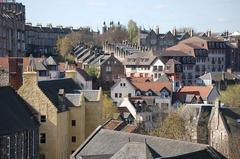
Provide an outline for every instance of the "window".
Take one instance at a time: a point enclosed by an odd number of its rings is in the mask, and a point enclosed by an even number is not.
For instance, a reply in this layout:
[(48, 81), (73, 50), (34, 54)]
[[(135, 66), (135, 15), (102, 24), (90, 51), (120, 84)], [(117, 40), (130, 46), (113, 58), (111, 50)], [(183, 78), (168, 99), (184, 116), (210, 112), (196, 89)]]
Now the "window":
[(131, 97), (131, 93), (128, 93), (128, 97)]
[(163, 66), (158, 66), (158, 71), (163, 71)]
[(73, 127), (76, 126), (76, 120), (72, 120), (72, 125)]
[(122, 87), (122, 83), (120, 83), (121, 88)]
[(154, 66), (153, 69), (153, 71), (157, 71), (157, 66)]
[(72, 142), (76, 142), (76, 136), (72, 136)]
[(115, 93), (115, 98), (118, 98), (118, 93)]
[(126, 85), (124, 82), (123, 84), (124, 88)]
[(40, 142), (41, 144), (46, 143), (46, 134), (44, 133), (40, 133)]
[(119, 93), (119, 98), (122, 98), (122, 93)]
[(40, 117), (40, 121), (43, 123), (44, 122), (46, 122), (46, 116), (45, 115), (41, 115)]

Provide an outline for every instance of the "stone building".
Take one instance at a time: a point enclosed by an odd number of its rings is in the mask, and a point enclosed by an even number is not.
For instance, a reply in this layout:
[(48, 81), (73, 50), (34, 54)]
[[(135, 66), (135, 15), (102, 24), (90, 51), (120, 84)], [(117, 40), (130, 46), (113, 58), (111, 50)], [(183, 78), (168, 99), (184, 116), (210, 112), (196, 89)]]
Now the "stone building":
[(40, 122), (40, 128), (39, 132), (40, 136), (40, 141), (39, 145), (40, 149), (40, 158), (53, 159), (66, 159), (77, 147), (77, 146), (83, 142), (87, 136), (93, 130), (102, 122), (102, 115), (101, 90), (82, 90), (81, 87), (73, 80), (76, 76), (76, 71), (66, 71), (65, 73), (67, 78), (61, 79), (38, 81), (36, 72), (23, 72), (23, 84), (18, 93), (30, 104), (32, 109), (36, 112)]
[(226, 42), (223, 41), (213, 37), (199, 37), (196, 36), (189, 38), (180, 42), (176, 45), (166, 49), (167, 50), (163, 52), (161, 56), (166, 59), (174, 59), (181, 63), (183, 68), (182, 79), (183, 84), (188, 85), (190, 85), (196, 83), (196, 79), (207, 72), (221, 72), (225, 71), (226, 67), (226, 55), (227, 49)]
[(4, 87), (0, 87), (0, 96), (1, 98), (0, 103), (1, 107), (0, 116), (0, 158), (3, 159), (21, 158), (38, 159), (38, 149), (39, 133), (38, 135), (39, 128), (39, 124), (33, 113), (30, 111), (29, 106), (16, 92), (13, 88), (8, 86)]
[(24, 56), (25, 50), (25, 41), (24, 37), (25, 25), (25, 6), (20, 3), (16, 3), (13, 1), (9, 2), (3, 1), (4, 2), (0, 2), (0, 56), (20, 57)]
[(240, 108), (234, 107), (226, 107), (222, 106), (220, 101), (218, 99), (215, 104), (215, 107), (212, 112), (210, 117), (208, 126), (209, 128), (209, 145), (210, 145), (230, 159), (238, 159), (240, 156), (239, 148), (240, 144)]
[(139, 27), (138, 36), (138, 46), (142, 47), (146, 47), (155, 51), (158, 50), (163, 50), (176, 44), (180, 41), (184, 40), (192, 36), (193, 36), (193, 30), (190, 30), (188, 34), (188, 32), (178, 33), (175, 27), (172, 31), (173, 32), (169, 31), (165, 34), (161, 34), (159, 31), (159, 27), (157, 26), (155, 31), (152, 29), (148, 31), (149, 30), (143, 30), (140, 28)]

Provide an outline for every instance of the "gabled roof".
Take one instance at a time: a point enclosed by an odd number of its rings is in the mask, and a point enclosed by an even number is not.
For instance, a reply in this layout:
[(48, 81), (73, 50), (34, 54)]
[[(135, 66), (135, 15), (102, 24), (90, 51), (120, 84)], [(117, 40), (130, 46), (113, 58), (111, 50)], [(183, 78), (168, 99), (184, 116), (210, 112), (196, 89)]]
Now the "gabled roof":
[(74, 79), (69, 78), (65, 78), (63, 79), (52, 80), (40, 81), (38, 82), (38, 86), (54, 105), (58, 110), (60, 112), (67, 110), (65, 109), (67, 108), (63, 108), (61, 104), (59, 102), (59, 91), (60, 89), (64, 89), (64, 93), (74, 93), (82, 88), (72, 80)]
[(39, 124), (33, 115), (29, 108), (30, 106), (16, 93), (14, 89), (8, 86), (6, 87), (0, 87), (0, 98), (1, 96), (0, 105), (1, 110), (0, 113), (0, 135), (11, 134), (13, 134), (20, 131), (24, 131), (37, 128)]
[[(131, 133), (129, 133), (98, 128), (91, 135), (73, 154), (73, 158), (78, 159), (82, 156), (101, 155), (105, 154), (106, 155), (112, 155), (118, 153), (120, 149), (122, 153), (122, 149), (125, 145), (130, 143), (135, 142), (148, 145), (149, 150), (152, 155), (156, 155), (157, 154), (163, 158), (168, 159), (181, 159), (186, 158), (197, 159), (201, 158), (208, 159), (224, 159), (226, 158), (208, 145), (199, 144), (188, 142), (168, 139), (150, 136)], [(132, 153), (137, 156), (140, 152), (140, 151)], [(130, 154), (125, 154), (129, 156), (132, 152), (126, 152)], [(119, 159), (124, 159), (124, 157), (122, 158), (120, 157)]]
[(226, 80), (235, 80), (240, 79), (237, 75), (227, 72), (209, 72), (211, 73), (207, 73), (199, 77), (200, 79), (205, 80), (219, 81)]
[(141, 52), (137, 53), (133, 53), (132, 55), (127, 56), (123, 63), (125, 64), (123, 65), (151, 65), (158, 57), (152, 54), (154, 53), (151, 52)]
[(150, 150), (150, 146), (146, 143), (140, 142), (130, 142), (128, 143), (127, 143), (117, 152), (110, 158), (113, 159), (129, 159), (133, 158), (146, 159), (151, 159), (159, 157), (162, 157), (151, 148)]
[(46, 60), (46, 65), (57, 65), (56, 61), (54, 60), (52, 56), (49, 56)]
[(207, 99), (211, 92), (214, 88), (213, 86), (183, 86), (179, 91), (179, 93), (183, 93), (190, 94), (199, 95), (205, 100)]

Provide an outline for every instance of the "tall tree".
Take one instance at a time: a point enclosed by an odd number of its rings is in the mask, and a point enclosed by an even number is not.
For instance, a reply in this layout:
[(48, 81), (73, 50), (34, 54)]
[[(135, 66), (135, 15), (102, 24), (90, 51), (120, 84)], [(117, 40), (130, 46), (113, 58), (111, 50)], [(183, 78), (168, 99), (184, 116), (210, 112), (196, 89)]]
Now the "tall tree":
[(134, 20), (129, 20), (128, 25), (128, 30), (129, 38), (130, 42), (135, 43), (137, 43), (138, 33), (138, 28), (136, 22), (132, 21)]
[(128, 40), (129, 39), (127, 30), (126, 29), (124, 26), (120, 25), (115, 26), (113, 23), (110, 28), (107, 31), (100, 35), (99, 40), (102, 44), (107, 41), (111, 43), (119, 43), (125, 40)]
[(163, 122), (160, 126), (160, 127), (156, 129), (152, 132), (150, 133), (151, 135), (160, 137), (173, 139), (182, 140), (186, 140), (187, 138), (187, 131), (185, 127), (185, 122), (183, 118), (177, 113), (173, 112), (174, 113), (170, 113), (169, 115)]
[(225, 91), (221, 91), (220, 94), (220, 100), (225, 104), (228, 106), (233, 107), (240, 107), (240, 86), (239, 84), (237, 85), (228, 86), (228, 87)]
[(71, 53), (72, 49), (78, 45), (80, 43), (78, 42), (83, 42), (89, 45), (94, 45), (98, 43), (97, 39), (94, 38), (93, 33), (94, 32), (91, 32), (89, 28), (82, 28), (81, 30), (77, 32), (73, 32), (63, 37), (58, 39), (57, 42), (57, 49), (60, 54), (60, 55), (65, 56)]

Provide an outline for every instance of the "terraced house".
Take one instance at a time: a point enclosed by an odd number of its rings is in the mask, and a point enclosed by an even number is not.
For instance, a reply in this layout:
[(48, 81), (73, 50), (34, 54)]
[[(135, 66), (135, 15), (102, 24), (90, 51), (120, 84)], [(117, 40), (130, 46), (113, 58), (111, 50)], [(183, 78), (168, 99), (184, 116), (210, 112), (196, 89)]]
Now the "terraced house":
[(225, 42), (216, 38), (212, 37), (209, 34), (209, 37), (199, 37), (195, 36), (182, 41), (178, 44), (169, 48), (167, 48), (165, 52), (163, 52), (162, 56), (166, 59), (170, 59), (172, 58), (176, 60), (182, 64), (183, 69), (182, 80), (185, 85), (188, 85), (193, 84), (196, 82), (196, 78), (200, 77), (202, 75), (206, 72), (220, 72), (225, 71), (226, 67), (226, 55), (227, 47)]
[[(100, 124), (101, 110), (101, 102), (99, 102), (101, 97), (101, 90), (81, 91), (81, 87), (71, 78), (67, 78), (54, 80), (38, 81), (36, 72), (23, 72), (23, 86), (19, 90), (19, 94), (32, 106), (31, 108), (36, 112), (40, 122), (40, 128), (39, 132), (40, 138), (39, 146), (40, 158), (53, 159), (65, 159), (76, 149), (78, 145), (82, 143), (85, 139), (87, 130), (91, 130), (96, 128), (95, 124), (96, 125)], [(96, 116), (91, 114), (92, 112), (85, 109), (87, 101), (90, 110), (94, 109), (99, 110), (98, 114), (100, 115)], [(76, 72), (74, 71), (65, 72), (67, 77), (74, 77)], [(85, 124), (86, 120), (85, 116), (88, 116), (92, 122), (92, 123)], [(91, 119), (94, 116), (95, 118), (91, 120)], [(88, 115), (86, 114), (91, 113)]]

